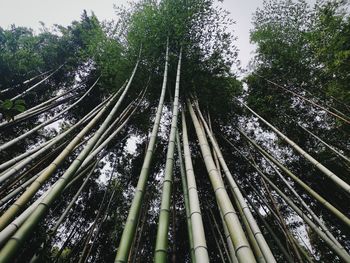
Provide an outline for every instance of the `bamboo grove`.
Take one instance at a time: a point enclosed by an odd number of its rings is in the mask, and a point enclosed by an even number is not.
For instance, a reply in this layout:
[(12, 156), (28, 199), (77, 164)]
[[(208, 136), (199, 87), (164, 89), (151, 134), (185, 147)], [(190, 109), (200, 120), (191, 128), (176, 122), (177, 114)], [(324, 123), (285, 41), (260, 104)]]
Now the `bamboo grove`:
[(100, 22), (94, 14), (83, 13), (81, 19), (66, 27), (57, 26), (58, 35), (44, 27), (41, 33), (35, 35), (30, 29), (12, 26), (9, 30), (0, 29), (0, 110), (1, 114), (0, 131), (0, 262), (283, 262), (350, 262), (350, 187), (349, 134), (350, 130), (349, 69), (350, 18), (340, 2), (325, 2), (311, 7), (304, 1), (268, 1), (255, 13), (251, 38), (258, 48), (251, 72), (244, 79), (238, 80), (239, 63), (229, 16), (212, 0), (143, 1), (116, 9), (116, 21)]

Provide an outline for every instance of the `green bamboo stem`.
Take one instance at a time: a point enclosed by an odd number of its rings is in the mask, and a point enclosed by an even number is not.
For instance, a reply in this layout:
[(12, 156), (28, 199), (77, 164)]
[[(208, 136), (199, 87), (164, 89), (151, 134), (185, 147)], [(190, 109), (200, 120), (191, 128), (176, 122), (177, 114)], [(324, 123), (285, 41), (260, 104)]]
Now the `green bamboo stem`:
[[(91, 130), (102, 116), (107, 109), (114, 101), (112, 96), (112, 98), (105, 106), (85, 127), (68, 145), (55, 159), (47, 168), (27, 189), (5, 213), (1, 216), (0, 221), (0, 229), (3, 229), (14, 217), (30, 199), (39, 189), (47, 179), (49, 179), (56, 170), (59, 164), (63, 162), (67, 158), (74, 148), (79, 142), (87, 132)], [(67, 170), (64, 176), (70, 177), (71, 173), (80, 167), (81, 163), (85, 158), (96, 143), (100, 136), (107, 127), (116, 112), (121, 104), (125, 95), (129, 88), (131, 84), (132, 79), (135, 74), (138, 64), (137, 62), (133, 72), (130, 80), (127, 85), (122, 94), (105, 120), (93, 137), (89, 140), (83, 151), (78, 155), (78, 161), (75, 160), (70, 167), (74, 167)], [(67, 181), (63, 180), (60, 185), (64, 185)], [(84, 158), (81, 158), (82, 155)]]
[[(272, 207), (277, 215), (282, 227), (282, 229), (285, 235), (286, 239), (290, 246), (292, 251), (295, 256), (294, 258), (296, 262), (300, 262), (301, 263), (303, 262), (301, 256), (295, 243), (293, 240), (293, 236), (289, 228), (288, 227), (286, 222), (284, 218), (281, 214), (280, 211), (280, 207), (276, 202), (275, 198), (273, 197), (271, 192), (268, 186), (264, 180), (263, 178), (260, 178), (267, 193), (268, 198), (270, 201), (272, 205)], [(257, 166), (257, 164), (253, 161), (254, 165)]]
[(43, 184), (43, 183), (49, 179), (56, 170), (59, 164), (63, 162), (73, 150), (86, 133), (92, 129), (103, 115), (104, 111), (110, 103), (108, 103), (105, 108), (100, 111), (84, 128), (65, 148), (45, 170), (40, 175), (26, 190), (15, 202), (9, 209), (5, 211), (3, 215), (0, 218), (0, 229), (2, 230), (16, 215), (21, 209), (39, 189)]
[[(277, 236), (274, 232), (274, 231), (270, 226), (263, 216), (260, 213), (258, 209), (251, 200), (246, 193), (245, 196), (251, 207), (252, 207), (256, 214), (258, 216), (265, 226), (267, 230), (270, 234), (274, 240), (276, 244), (284, 256), (288, 263), (295, 263), (294, 261), (289, 254), (286, 249), (282, 244), (283, 243)], [(242, 191), (244, 194), (243, 190)]]
[(236, 255), (239, 262), (256, 262), (254, 255), (250, 247), (244, 232), (234, 209), (229, 197), (217, 171), (214, 161), (212, 157), (209, 145), (202, 128), (196, 116), (191, 104), (188, 100), (188, 106), (193, 123), (195, 127), (196, 132), (204, 161), (208, 172), (211, 183), (215, 192), (216, 198), (223, 213), (225, 221), (229, 230), (233, 244), (235, 248)]
[(306, 191), (313, 197), (322, 204), (331, 212), (344, 223), (348, 226), (350, 227), (350, 219), (341, 212), (327, 201), (310, 187), (306, 184), (293, 173), (263, 149), (255, 142), (246, 135), (242, 130), (238, 129), (238, 130), (242, 136), (248, 140), (255, 148), (259, 150), (259, 152), (270, 160), (278, 167), (283, 171), (296, 182)]
[[(67, 130), (48, 141), (39, 145), (38, 146), (19, 155), (5, 162), (0, 165), (0, 170), (8, 169), (1, 173), (0, 176), (0, 182), (5, 179), (1, 179), (6, 173), (10, 172), (8, 176), (11, 176), (19, 170), (23, 168), (27, 164), (42, 154), (47, 152), (50, 148), (61, 140), (66, 138), (66, 136), (96, 115), (101, 108), (111, 99), (111, 95), (110, 97), (106, 99), (98, 105), (92, 110), (84, 117), (75, 124), (73, 125)], [(23, 161), (19, 164), (15, 164), (21, 161)], [(11, 172), (9, 169), (13, 169)]]
[(270, 185), (283, 199), (310, 227), (335, 253), (346, 262), (350, 262), (350, 255), (342, 248), (340, 248), (322, 231), (298, 208), (291, 199), (290, 199), (263, 173), (261, 171), (258, 167), (257, 170), (258, 172)]
[(43, 108), (48, 105), (49, 105), (53, 102), (61, 98), (75, 90), (76, 90), (76, 86), (75, 88), (69, 89), (68, 91), (61, 93), (63, 94), (57, 95), (33, 107), (28, 109), (23, 112), (22, 112), (15, 116), (15, 121), (16, 119), (16, 117), (21, 117), (38, 110)]
[[(226, 243), (223, 236), (221, 232), (218, 224), (212, 211), (210, 207), (209, 208), (209, 212), (214, 224), (215, 228), (217, 231), (219, 238), (221, 242), (229, 263), (232, 263), (231, 257), (229, 253), (227, 248)], [(226, 226), (223, 220), (223, 225)], [(222, 214), (221, 210), (220, 212), (220, 216)]]
[[(253, 249), (253, 251), (256, 257), (258, 262), (266, 262), (266, 261), (259, 246), (249, 223), (239, 202), (235, 197), (234, 200), (239, 213), (241, 217), (245, 227), (245, 229), (248, 235), (249, 239), (250, 242)], [(234, 196), (234, 192), (233, 192), (231, 188), (232, 194)]]
[(325, 241), (336, 254), (347, 262), (347, 260), (350, 260), (350, 254), (349, 256), (343, 247), (338, 247), (323, 231), (319, 229), (317, 225), (312, 222), (305, 214), (302, 210), (297, 207), (292, 200), (287, 197), (276, 185), (272, 183), (272, 182), (257, 166), (245, 157), (244, 157), (247, 161), (258, 173), (281, 197), (311, 228), (323, 241)]
[(249, 223), (250, 227), (254, 234), (254, 236), (265, 258), (266, 262), (272, 263), (276, 262), (276, 261), (271, 251), (254, 218), (237, 185), (225, 161), (221, 151), (201, 112), (197, 104), (197, 110), (199, 115), (201, 119), (207, 134), (216, 153), (230, 186), (233, 191), (235, 197), (238, 201), (244, 213), (245, 217)]
[[(14, 220), (5, 228), (0, 232), (0, 247), (10, 238), (25, 221), (27, 219), (37, 206), (50, 191), (50, 188), (49, 188), (33, 203)], [(85, 169), (75, 176), (73, 180), (65, 187), (64, 191), (65, 191), (70, 188), (70, 186), (74, 183), (75, 179), (78, 179), (83, 176), (88, 172), (89, 172), (92, 167), (93, 164), (89, 164)]]
[(186, 220), (187, 226), (188, 236), (190, 251), (191, 261), (192, 263), (196, 263), (196, 260), (194, 246), (193, 233), (191, 215), (189, 193), (187, 181), (186, 171), (184, 162), (182, 154), (180, 137), (177, 129), (176, 136), (176, 141), (178, 157), (180, 168), (181, 179), (182, 185), (182, 189), (184, 198), (184, 202), (186, 215)]
[(265, 159), (270, 165), (274, 170), (280, 179), (284, 182), (287, 187), (293, 194), (297, 199), (302, 206), (307, 210), (310, 215), (326, 234), (338, 247), (342, 247), (342, 246), (337, 240), (326, 226), (321, 220), (312, 210), (305, 202), (302, 198), (295, 190), (290, 184), (283, 176), (271, 161), (265, 157), (264, 156)]
[(68, 214), (70, 210), (73, 206), (80, 195), (82, 191), (83, 191), (94, 171), (98, 163), (96, 160), (93, 166), (82, 184), (73, 197), (69, 204), (56, 222), (54, 226), (50, 232), (50, 235), (52, 235), (56, 232), (58, 228), (62, 223)]
[(168, 240), (170, 209), (172, 188), (173, 178), (174, 154), (175, 146), (175, 140), (177, 128), (179, 101), (180, 79), (182, 51), (181, 48), (179, 55), (178, 65), (177, 69), (175, 89), (173, 106), (171, 127), (169, 137), (167, 153), (164, 175), (163, 187), (162, 192), (160, 213), (159, 218), (156, 241), (154, 261), (157, 263), (165, 262), (167, 260)]
[[(229, 255), (231, 262), (236, 263), (238, 263), (238, 260), (235, 254), (235, 250), (233, 244), (231, 240), (230, 234), (227, 227), (224, 219), (223, 214), (218, 203), (219, 202), (216, 202), (218, 207), (219, 212), (223, 227), (227, 245), (229, 250)], [(226, 175), (222, 175), (220, 168), (220, 163), (216, 153), (214, 149), (213, 153), (215, 164), (223, 184), (224, 184), (223, 179), (223, 178)], [(212, 128), (211, 123), (210, 116), (208, 113), (208, 119), (211, 132), (212, 132)], [(243, 223), (246, 224), (246, 219), (242, 217)], [(248, 232), (248, 235), (250, 241), (251, 239), (250, 232)], [(236, 197), (234, 200), (237, 206), (237, 202)], [(259, 261), (259, 256), (258, 258), (258, 263)], [(263, 255), (262, 258), (264, 260)]]
[(212, 224), (210, 216), (207, 215), (207, 216), (209, 223), (209, 227), (211, 231), (212, 235), (214, 238), (215, 243), (217, 248), (219, 252), (220, 258), (222, 263), (225, 263), (226, 262), (220, 245), (213, 227), (213, 222)]
[(109, 114), (94, 135), (88, 142), (85, 147), (57, 182), (51, 189), (49, 193), (38, 205), (33, 212), (24, 223), (11, 238), (5, 245), (0, 252), (0, 262), (9, 262), (24, 241), (33, 230), (35, 226), (39, 223), (40, 219), (46, 214), (50, 204), (52, 204), (59, 196), (69, 182), (71, 178), (81, 165), (83, 161), (88, 155), (95, 145), (99, 139), (101, 135), (107, 128), (122, 102), (131, 84), (133, 78), (136, 72), (140, 60), (138, 60), (133, 71), (130, 79), (125, 89), (120, 97)]
[(201, 211), (200, 206), (199, 199), (193, 166), (191, 156), (188, 137), (187, 126), (184, 111), (182, 111), (182, 125), (183, 145), (185, 165), (187, 181), (187, 190), (189, 197), (190, 218), (191, 222), (192, 230), (193, 242), (193, 246), (196, 262), (209, 262), (209, 258), (205, 235)]
[(90, 92), (95, 86), (99, 80), (99, 77), (92, 86), (85, 92), (83, 96), (82, 96), (76, 101), (68, 107), (62, 111), (56, 114), (51, 118), (38, 125), (32, 129), (19, 136), (14, 139), (9, 141), (4, 144), (0, 145), (0, 152), (4, 150), (26, 138), (37, 131), (48, 125), (61, 118), (61, 116), (80, 103)]
[(48, 79), (58, 71), (65, 65), (63, 64), (61, 65), (54, 71), (46, 77), (32, 86), (30, 87), (20, 94), (15, 96), (16, 97), (14, 97), (9, 100), (13, 101), (22, 97), (26, 95), (26, 94), (34, 89), (42, 83)]
[(146, 153), (141, 170), (135, 193), (129, 212), (125, 226), (122, 235), (117, 254), (114, 262), (127, 262), (131, 246), (136, 230), (136, 226), (139, 216), (142, 204), (145, 191), (151, 163), (157, 137), (157, 134), (161, 117), (163, 106), (166, 88), (167, 79), (168, 71), (168, 40), (167, 42), (166, 52), (165, 59), (165, 67), (164, 71), (162, 88), (158, 106), (155, 119), (150, 138)]
[(298, 145), (293, 141), (286, 136), (275, 127), (259, 115), (249, 107), (246, 104), (242, 103), (245, 107), (246, 108), (264, 123), (269, 127), (282, 138), (293, 148), (308, 160), (326, 176), (330, 179), (341, 188), (349, 194), (350, 192), (350, 185), (349, 185), (344, 181), (319, 162), (306, 152)]
[[(66, 98), (62, 99), (50, 104), (34, 110), (28, 110), (20, 114), (16, 115), (13, 119), (8, 121), (4, 121), (0, 123), (0, 129), (3, 129), (7, 127), (21, 122), (22, 121), (35, 117), (54, 108), (72, 100), (72, 99), (78, 97), (75, 95), (71, 95)], [(48, 102), (43, 102), (46, 103)]]
[(333, 152), (340, 157), (346, 161), (350, 163), (350, 159), (339, 151), (335, 149), (335, 148), (324, 141), (319, 137), (306, 128), (301, 125), (298, 126), (300, 127), (305, 131), (324, 145)]

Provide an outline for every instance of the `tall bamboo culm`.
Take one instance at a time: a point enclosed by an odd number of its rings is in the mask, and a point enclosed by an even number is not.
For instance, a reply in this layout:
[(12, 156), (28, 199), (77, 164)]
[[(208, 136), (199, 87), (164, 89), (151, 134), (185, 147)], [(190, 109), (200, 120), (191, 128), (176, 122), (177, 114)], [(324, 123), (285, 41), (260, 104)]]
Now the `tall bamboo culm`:
[(66, 171), (59, 179), (56, 184), (52, 187), (50, 191), (39, 204), (24, 223), (4, 246), (0, 253), (0, 262), (9, 262), (19, 248), (42, 218), (47, 212), (49, 207), (59, 196), (69, 182), (71, 178), (81, 165), (83, 161), (88, 155), (99, 139), (101, 135), (108, 127), (121, 104), (131, 84), (139, 63), (139, 59), (138, 59), (127, 86), (109, 114), (91, 139), (87, 143), (76, 159), (72, 163)]
[(244, 106), (252, 113), (282, 138), (292, 147), (303, 156), (308, 160), (325, 175), (335, 183), (341, 188), (349, 194), (350, 194), (350, 185), (349, 185), (344, 181), (319, 162), (306, 152), (298, 145), (281, 132), (278, 129), (268, 122), (249, 107), (245, 104), (243, 103)]
[(183, 144), (185, 164), (188, 192), (189, 196), (190, 208), (190, 215), (192, 227), (193, 244), (196, 262), (209, 262), (209, 258), (204, 229), (198, 194), (194, 171), (191, 157), (191, 153), (189, 145), (187, 127), (184, 110), (182, 112), (182, 126)]
[[(238, 130), (242, 136), (254, 146), (262, 155), (266, 157), (270, 160), (278, 167), (283, 171), (296, 182), (307, 192), (323, 205), (339, 219), (348, 226), (350, 227), (350, 219), (316, 192), (310, 187), (306, 184), (293, 173), (283, 165), (279, 162), (271, 155), (268, 153), (263, 149), (254, 141), (241, 130), (239, 128)], [(226, 140), (229, 142), (227, 139)]]
[(190, 206), (189, 196), (188, 185), (187, 181), (186, 170), (182, 154), (180, 135), (177, 129), (176, 136), (176, 140), (178, 156), (178, 159), (180, 167), (181, 180), (182, 184), (182, 192), (183, 192), (185, 208), (186, 216), (187, 229), (189, 242), (191, 261), (192, 263), (196, 263), (194, 247), (193, 233), (191, 217)]
[(255, 220), (247, 204), (236, 183), (228, 167), (220, 149), (203, 116), (196, 102), (198, 112), (208, 136), (218, 157), (220, 163), (235, 197), (240, 205), (248, 222), (256, 240), (263, 254), (266, 261), (267, 262), (275, 263), (276, 261), (265, 239), (260, 230), (258, 225)]
[(125, 226), (122, 235), (116, 257), (114, 262), (127, 262), (128, 260), (130, 250), (136, 230), (139, 216), (142, 204), (148, 178), (151, 163), (155, 147), (159, 125), (161, 117), (164, 101), (166, 89), (168, 70), (168, 59), (169, 45), (167, 39), (167, 43), (165, 59), (165, 65), (161, 93), (155, 119), (146, 153), (141, 170), (135, 193), (129, 212)]
[(227, 226), (230, 233), (233, 244), (235, 248), (236, 255), (239, 262), (246, 262), (244, 263), (256, 262), (254, 255), (250, 247), (237, 215), (232, 204), (216, 168), (211, 152), (208, 142), (205, 136), (204, 132), (194, 111), (192, 105), (188, 99), (187, 103), (189, 110), (190, 114), (195, 128), (203, 158), (207, 169), (212, 186), (215, 192), (215, 196), (222, 212)]

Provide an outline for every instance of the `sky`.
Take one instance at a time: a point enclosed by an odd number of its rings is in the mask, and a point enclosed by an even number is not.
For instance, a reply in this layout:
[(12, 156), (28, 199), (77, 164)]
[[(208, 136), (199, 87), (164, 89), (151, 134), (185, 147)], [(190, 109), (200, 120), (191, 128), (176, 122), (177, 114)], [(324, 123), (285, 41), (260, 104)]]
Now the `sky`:
[[(100, 20), (115, 18), (113, 5), (119, 5), (126, 4), (128, 0), (62, 0), (58, 1), (54, 0), (0, 0), (0, 27), (7, 28), (12, 24), (19, 26), (26, 26), (35, 29), (41, 28), (39, 21), (44, 22), (46, 26), (50, 27), (54, 24), (58, 24), (66, 26), (74, 20), (78, 20), (83, 10), (93, 11)], [(254, 46), (249, 41), (249, 31), (252, 27), (251, 22), (252, 15), (256, 8), (262, 5), (263, 0), (224, 0), (223, 7), (231, 13), (231, 17), (237, 22), (233, 27), (235, 34), (238, 38), (236, 44), (240, 50), (239, 55), (243, 67), (246, 66), (254, 51)]]

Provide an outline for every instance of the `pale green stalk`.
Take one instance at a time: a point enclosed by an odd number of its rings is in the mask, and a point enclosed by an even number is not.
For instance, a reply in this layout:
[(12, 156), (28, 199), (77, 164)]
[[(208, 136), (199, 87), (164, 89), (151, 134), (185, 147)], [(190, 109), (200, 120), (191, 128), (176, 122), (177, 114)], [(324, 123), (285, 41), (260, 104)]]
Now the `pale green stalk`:
[(349, 185), (344, 181), (319, 162), (306, 152), (298, 145), (293, 141), (286, 136), (275, 127), (259, 115), (249, 107), (245, 104), (243, 103), (244, 106), (252, 113), (264, 123), (268, 126), (282, 138), (293, 148), (308, 160), (325, 175), (335, 183), (349, 194), (350, 194), (350, 185)]
[(130, 250), (136, 231), (137, 224), (142, 204), (145, 191), (151, 163), (157, 137), (157, 134), (161, 117), (163, 106), (166, 88), (167, 79), (168, 71), (168, 40), (167, 45), (165, 59), (165, 65), (162, 88), (159, 102), (154, 123), (151, 134), (149, 142), (137, 185), (135, 191), (135, 193), (123, 232), (116, 257), (115, 262), (127, 262), (129, 255)]
[(271, 263), (275, 263), (276, 261), (264, 237), (261, 232), (259, 227), (254, 218), (250, 210), (233, 177), (225, 161), (221, 151), (216, 141), (205, 120), (199, 109), (197, 105), (197, 109), (207, 134), (216, 153), (230, 186), (233, 191), (234, 195), (241, 207), (244, 213), (245, 217), (249, 223), (250, 227), (254, 234), (254, 236), (265, 258), (266, 262)]
[(182, 50), (180, 50), (177, 71), (175, 89), (173, 106), (171, 127), (169, 137), (167, 153), (164, 175), (163, 187), (162, 192), (160, 212), (157, 232), (154, 261), (157, 263), (165, 262), (167, 258), (169, 225), (170, 213), (171, 198), (173, 178), (174, 155), (175, 145), (175, 140), (177, 128), (179, 101), (180, 80), (181, 64)]
[(335, 148), (324, 141), (319, 137), (306, 128), (301, 125), (298, 126), (300, 127), (305, 131), (315, 138), (329, 149), (335, 153), (336, 154), (343, 159), (348, 162), (350, 162), (350, 159), (339, 151), (335, 149)]
[[(19, 161), (21, 161), (17, 164), (16, 164), (9, 168), (0, 175), (0, 185), (9, 178), (13, 176), (17, 173), (28, 164), (30, 163), (43, 154), (48, 152), (52, 146), (56, 144), (62, 140), (68, 135), (83, 124), (83, 123), (91, 118), (98, 113), (99, 106), (88, 113), (85, 117), (69, 128), (69, 129), (55, 137), (48, 142), (40, 145), (34, 149), (27, 152), (16, 157), (11, 160), (0, 165), (1, 168), (6, 168), (10, 165)], [(101, 114), (106, 110), (102, 110)], [(31, 153), (32, 154), (28, 154), (28, 152)], [(86, 134), (86, 131), (83, 133)], [(78, 135), (79, 136), (80, 132)]]
[(203, 157), (216, 198), (224, 217), (227, 226), (230, 233), (232, 242), (235, 248), (235, 251), (238, 261), (248, 263), (252, 262), (256, 262), (254, 255), (250, 247), (247, 239), (241, 225), (236, 213), (224, 186), (221, 179), (214, 162), (209, 145), (203, 130), (196, 116), (191, 104), (188, 100), (188, 106), (196, 132)]
[(95, 82), (84, 94), (84, 95), (68, 107), (62, 111), (58, 113), (48, 120), (38, 125), (32, 129), (21, 135), (12, 140), (5, 143), (0, 146), (0, 152), (3, 151), (13, 145), (26, 138), (37, 131), (46, 126), (52, 123), (57, 120), (64, 114), (74, 107), (84, 99), (94, 87), (97, 83), (99, 79), (99, 77)]
[(181, 144), (180, 138), (178, 130), (177, 129), (176, 136), (176, 140), (178, 156), (179, 161), (181, 178), (183, 195), (184, 197), (184, 202), (186, 215), (186, 219), (188, 234), (189, 244), (190, 248), (191, 262), (194, 263), (196, 262), (195, 254), (194, 249), (194, 245), (191, 218), (190, 205), (188, 188), (186, 172), (184, 162), (182, 155)]
[(327, 201), (310, 187), (306, 184), (293, 173), (263, 149), (255, 142), (246, 135), (242, 130), (238, 129), (241, 135), (247, 139), (253, 146), (259, 150), (259, 152), (270, 160), (278, 167), (282, 170), (290, 177), (296, 182), (306, 191), (317, 200), (322, 204), (338, 218), (348, 226), (350, 227), (350, 219), (336, 208)]
[(189, 198), (190, 216), (192, 228), (193, 244), (196, 262), (209, 262), (209, 258), (204, 229), (198, 194), (194, 171), (191, 156), (189, 145), (188, 135), (186, 121), (184, 111), (182, 111), (182, 126), (183, 144), (185, 164), (187, 181), (188, 192)]
[[(0, 170), (8, 169), (0, 174), (0, 178), (11, 170), (8, 170), (14, 168), (14, 173), (25, 166), (28, 163), (22, 163), (26, 157), (31, 156), (25, 161), (31, 161), (42, 154), (48, 151), (50, 147), (54, 145), (62, 139), (66, 138), (67, 135), (75, 129), (79, 127), (87, 121), (94, 117), (101, 108), (104, 105), (110, 100), (111, 96), (110, 96), (98, 105), (92, 110), (84, 117), (75, 124), (73, 125), (67, 130), (48, 141), (41, 144), (32, 149), (28, 150), (20, 155), (15, 157), (10, 160), (5, 162), (0, 165)], [(17, 166), (13, 166), (12, 168), (10, 167), (20, 161), (22, 161), (21, 164), (17, 164)], [(39, 154), (32, 154), (37, 152)]]
[(48, 79), (64, 66), (64, 64), (63, 64), (60, 66), (54, 71), (46, 77), (37, 83), (30, 87), (20, 94), (15, 96), (16, 97), (14, 97), (9, 100), (13, 101), (24, 96), (25, 95), (30, 91), (34, 89), (42, 83)]
[(112, 120), (123, 100), (130, 86), (137, 69), (139, 62), (138, 60), (132, 73), (132, 75), (124, 91), (109, 114), (91, 139), (89, 140), (84, 148), (62, 176), (60, 178), (57, 182), (51, 189), (49, 193), (38, 205), (30, 216), (5, 245), (0, 252), (0, 262), (9, 262), (21, 246), (24, 241), (34, 229), (41, 219), (47, 212), (49, 207), (59, 196), (69, 182), (71, 178), (79, 168), (84, 160), (88, 155), (95, 145)]

